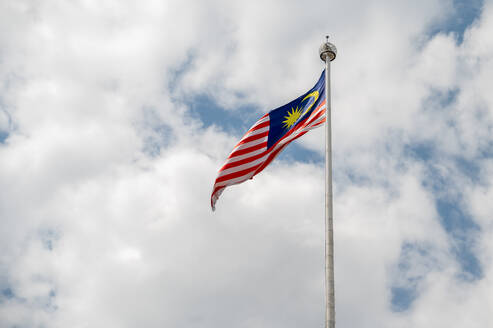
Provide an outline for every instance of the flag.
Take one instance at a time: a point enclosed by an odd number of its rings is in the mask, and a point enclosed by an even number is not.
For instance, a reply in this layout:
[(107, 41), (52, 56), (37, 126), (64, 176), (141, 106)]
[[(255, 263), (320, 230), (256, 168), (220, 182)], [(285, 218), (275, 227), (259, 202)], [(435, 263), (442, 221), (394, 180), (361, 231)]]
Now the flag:
[(233, 149), (218, 173), (211, 196), (211, 208), (215, 211), (215, 204), (219, 197), (226, 187), (244, 182), (259, 173), (292, 141), (300, 137), (312, 129), (322, 125), (325, 121), (325, 71), (323, 71), (318, 81), (314, 87), (298, 98), (285, 105), (275, 109), (261, 117), (245, 134)]

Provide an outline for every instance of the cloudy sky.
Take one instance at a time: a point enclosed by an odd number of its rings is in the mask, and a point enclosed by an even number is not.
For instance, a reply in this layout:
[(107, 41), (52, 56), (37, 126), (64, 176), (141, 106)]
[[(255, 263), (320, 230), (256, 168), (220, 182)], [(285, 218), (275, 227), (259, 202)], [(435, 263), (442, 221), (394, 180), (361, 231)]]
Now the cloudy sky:
[(328, 32), (339, 53), (332, 65), (336, 308), (338, 327), (493, 327), (493, 91), (493, 1), (468, 0), (364, 1), (274, 0), (48, 1), (0, 0), (0, 327), (220, 327), (321, 327), (324, 319), (323, 286), (324, 161), (323, 129), (314, 130), (288, 147), (282, 155), (253, 180), (225, 190), (213, 214), (208, 200), (217, 170), (240, 137), (262, 114), (295, 98), (313, 86), (323, 68), (317, 50)]

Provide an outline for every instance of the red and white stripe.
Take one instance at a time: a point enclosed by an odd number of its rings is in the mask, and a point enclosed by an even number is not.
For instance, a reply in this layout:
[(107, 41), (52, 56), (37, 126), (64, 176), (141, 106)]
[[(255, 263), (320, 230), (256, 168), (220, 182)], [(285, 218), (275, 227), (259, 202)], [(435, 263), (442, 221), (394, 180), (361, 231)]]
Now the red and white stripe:
[(267, 150), (267, 144), (270, 122), (268, 113), (263, 116), (251, 127), (234, 148), (219, 171), (213, 187), (211, 198), (211, 206), (214, 211), (215, 204), (221, 194), (226, 187), (244, 182), (259, 173), (292, 141), (300, 137), (312, 129), (322, 125), (325, 121), (325, 101), (323, 101), (309, 116), (299, 123)]

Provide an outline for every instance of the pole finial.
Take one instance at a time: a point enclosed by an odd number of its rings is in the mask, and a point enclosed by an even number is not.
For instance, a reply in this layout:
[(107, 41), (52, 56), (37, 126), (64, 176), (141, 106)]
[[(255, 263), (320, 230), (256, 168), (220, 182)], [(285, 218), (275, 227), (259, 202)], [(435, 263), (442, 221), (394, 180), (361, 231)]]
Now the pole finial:
[(326, 61), (327, 60), (332, 61), (335, 59), (337, 52), (335, 45), (334, 45), (328, 41), (330, 35), (326, 35), (326, 42), (321, 45), (319, 49), (319, 54), (322, 61)]

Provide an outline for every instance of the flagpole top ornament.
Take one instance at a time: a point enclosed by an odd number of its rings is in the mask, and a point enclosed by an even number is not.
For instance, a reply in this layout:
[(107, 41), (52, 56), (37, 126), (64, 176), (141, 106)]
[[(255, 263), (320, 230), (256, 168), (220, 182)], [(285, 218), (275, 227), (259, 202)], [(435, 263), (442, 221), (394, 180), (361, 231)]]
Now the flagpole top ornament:
[(337, 52), (337, 48), (332, 43), (328, 42), (329, 37), (327, 34), (326, 38), (326, 42), (321, 45), (319, 49), (319, 53), (321, 60), (325, 62), (327, 58), (329, 61), (333, 61), (336, 57)]

